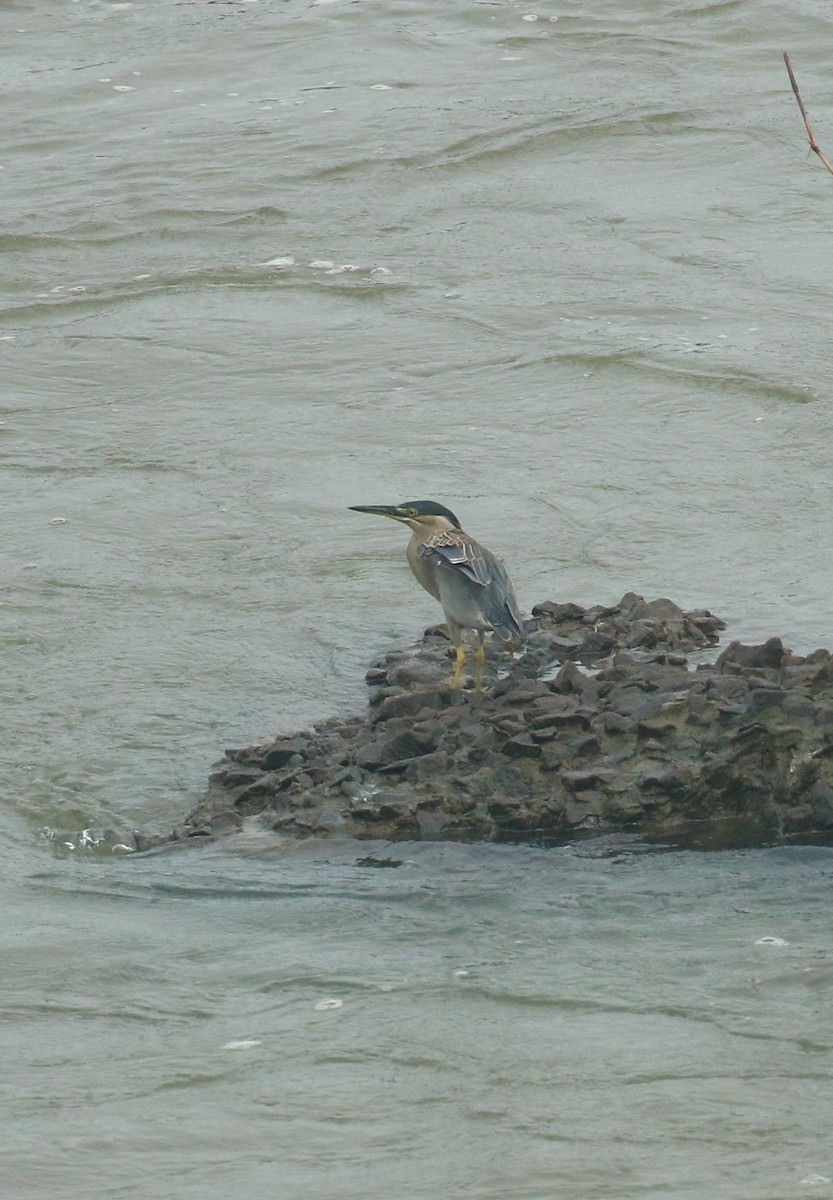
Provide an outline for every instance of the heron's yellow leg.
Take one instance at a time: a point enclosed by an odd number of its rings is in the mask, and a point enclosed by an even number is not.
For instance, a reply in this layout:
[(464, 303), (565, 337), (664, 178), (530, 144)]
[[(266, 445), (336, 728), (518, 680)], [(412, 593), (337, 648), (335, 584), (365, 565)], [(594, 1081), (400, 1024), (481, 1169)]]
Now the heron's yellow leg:
[(476, 653), (475, 690), (479, 692), (482, 690), (482, 682), (485, 659), (485, 649), (482, 643), (478, 645)]
[(460, 685), (462, 674), (466, 659), (465, 649), (461, 646), (456, 647), (456, 664), (451, 683), (452, 688), (458, 688)]

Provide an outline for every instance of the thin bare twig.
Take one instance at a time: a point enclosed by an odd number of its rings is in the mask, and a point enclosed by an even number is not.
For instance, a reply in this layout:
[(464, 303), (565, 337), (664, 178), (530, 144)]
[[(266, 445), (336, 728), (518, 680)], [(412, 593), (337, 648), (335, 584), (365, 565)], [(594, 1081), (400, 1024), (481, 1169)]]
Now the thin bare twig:
[(818, 157), (829, 173), (833, 174), (833, 165), (825, 156), (815, 138), (806, 109), (802, 100), (794, 73), (791, 64), (788, 52), (782, 52), (791, 85), (801, 113), (808, 136), (810, 148)]

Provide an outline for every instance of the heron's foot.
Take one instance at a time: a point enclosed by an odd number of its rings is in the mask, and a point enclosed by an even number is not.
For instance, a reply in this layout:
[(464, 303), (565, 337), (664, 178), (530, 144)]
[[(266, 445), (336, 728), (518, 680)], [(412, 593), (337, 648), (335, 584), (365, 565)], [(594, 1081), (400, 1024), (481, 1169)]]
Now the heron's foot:
[(485, 659), (485, 649), (483, 645), (479, 645), (475, 657), (476, 661), (475, 678), (475, 689), (478, 693), (482, 691), (483, 674)]
[(456, 649), (456, 664), (451, 683), (451, 688), (459, 688), (461, 683), (462, 674), (466, 659), (465, 648), (458, 646)]

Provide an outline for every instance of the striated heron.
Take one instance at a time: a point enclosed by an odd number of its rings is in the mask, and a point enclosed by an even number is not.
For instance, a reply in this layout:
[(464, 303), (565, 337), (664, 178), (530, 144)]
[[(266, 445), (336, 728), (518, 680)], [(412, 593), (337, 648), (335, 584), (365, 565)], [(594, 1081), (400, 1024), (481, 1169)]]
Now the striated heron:
[(456, 651), (456, 664), (452, 681), (452, 687), (459, 687), (466, 658), (463, 631), (470, 628), (477, 631), (475, 687), (481, 690), (484, 659), (484, 631), (491, 630), (502, 640), (523, 639), (524, 634), (513, 586), (501, 561), (462, 529), (459, 520), (450, 510), (434, 501), (412, 501), (397, 505), (369, 505), (351, 506), (352, 511), (381, 515), (408, 525), (413, 532), (405, 552), (415, 578), (442, 605), (450, 637)]

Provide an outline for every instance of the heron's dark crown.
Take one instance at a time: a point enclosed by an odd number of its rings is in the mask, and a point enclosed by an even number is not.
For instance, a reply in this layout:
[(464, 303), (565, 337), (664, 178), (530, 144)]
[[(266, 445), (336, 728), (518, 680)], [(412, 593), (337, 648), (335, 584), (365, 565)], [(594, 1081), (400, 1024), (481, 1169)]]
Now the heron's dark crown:
[(400, 510), (413, 510), (418, 516), (433, 516), (442, 517), (449, 521), (456, 529), (463, 529), (456, 515), (446, 507), (432, 500), (422, 500), (404, 502), (397, 506)]

